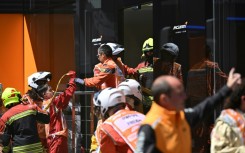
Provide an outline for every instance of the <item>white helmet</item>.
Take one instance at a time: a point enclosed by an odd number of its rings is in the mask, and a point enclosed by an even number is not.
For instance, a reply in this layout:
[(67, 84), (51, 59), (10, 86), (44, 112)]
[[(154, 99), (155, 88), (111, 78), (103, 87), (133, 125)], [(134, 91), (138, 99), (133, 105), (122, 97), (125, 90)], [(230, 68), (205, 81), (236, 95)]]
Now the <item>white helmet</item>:
[(110, 46), (112, 50), (112, 55), (117, 55), (123, 51), (124, 51), (124, 47), (123, 49), (122, 45), (115, 43), (105, 43), (107, 44), (103, 44), (100, 46), (106, 45)]
[(122, 103), (125, 103), (125, 97), (123, 93), (120, 89), (114, 88), (108, 88), (104, 89), (99, 95), (98, 98), (98, 102), (101, 106), (101, 113), (103, 117), (104, 117), (110, 107), (112, 107)]
[(99, 106), (100, 108), (100, 104), (98, 102), (98, 97), (101, 92), (102, 91), (99, 91), (95, 93), (94, 92), (93, 101), (94, 106)]
[(135, 80), (133, 79), (126, 79), (126, 80), (122, 82), (118, 85), (118, 89), (122, 90), (122, 91), (126, 97), (127, 96), (128, 96), (133, 98), (139, 102), (143, 101), (142, 100), (142, 93), (140, 84)]
[(35, 73), (34, 73), (28, 77), (28, 85), (32, 88), (37, 89), (39, 85), (38, 86), (37, 81), (50, 81), (51, 79), (51, 73), (49, 72), (37, 72)]

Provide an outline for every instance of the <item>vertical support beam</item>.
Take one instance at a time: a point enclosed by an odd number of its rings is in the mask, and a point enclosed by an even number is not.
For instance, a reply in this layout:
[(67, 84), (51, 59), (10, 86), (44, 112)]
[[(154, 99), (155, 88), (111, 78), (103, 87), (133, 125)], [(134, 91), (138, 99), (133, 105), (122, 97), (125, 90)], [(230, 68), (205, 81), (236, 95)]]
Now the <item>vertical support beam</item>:
[(75, 142), (75, 138), (76, 130), (76, 126), (75, 121), (76, 123), (75, 118), (76, 120), (75, 115), (75, 104), (76, 98), (75, 100), (75, 95), (74, 93), (72, 100), (72, 153), (75, 153), (75, 147), (76, 149)]

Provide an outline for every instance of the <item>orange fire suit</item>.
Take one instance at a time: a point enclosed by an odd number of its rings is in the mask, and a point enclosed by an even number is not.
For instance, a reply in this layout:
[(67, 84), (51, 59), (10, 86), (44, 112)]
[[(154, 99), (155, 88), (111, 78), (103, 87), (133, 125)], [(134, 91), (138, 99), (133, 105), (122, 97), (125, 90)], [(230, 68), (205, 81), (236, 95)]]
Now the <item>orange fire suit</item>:
[(115, 60), (114, 61), (118, 67), (120, 72), (121, 69), (123, 75), (126, 77), (128, 75), (136, 75), (137, 73), (137, 71), (133, 68), (131, 68), (126, 65), (122, 62), (121, 58), (118, 58)]
[[(62, 110), (66, 108), (67, 107), (70, 100), (76, 89), (76, 85), (74, 81), (74, 78), (71, 78), (69, 82), (69, 87), (67, 87), (65, 91), (54, 98), (48, 110), (50, 114), (50, 123), (46, 125), (45, 126), (46, 134), (47, 138), (48, 150), (51, 153), (68, 153), (67, 131), (67, 127), (66, 123)], [(47, 105), (46, 101), (43, 102), (43, 106), (45, 109), (45, 105)]]
[(70, 100), (76, 89), (76, 85), (74, 81), (74, 78), (71, 78), (68, 84), (70, 84), (69, 85), (64, 92), (54, 98), (49, 108), (50, 120), (50, 122), (47, 127), (46, 125), (45, 128), (47, 137), (48, 147), (50, 153), (68, 153), (68, 143), (67, 141), (68, 131), (65, 118), (64, 119), (64, 115), (62, 111), (64, 109), (67, 107)]
[(114, 87), (114, 88), (120, 83), (120, 79), (118, 77), (116, 72), (117, 66), (115, 62), (110, 58), (108, 58), (105, 62), (95, 65), (94, 70), (94, 77), (88, 78), (84, 78), (85, 86), (91, 87), (95, 87), (100, 90), (109, 87)]
[(135, 111), (132, 111), (124, 109), (120, 110), (103, 122), (100, 127), (100, 138), (101, 136), (100, 143), (100, 149), (102, 153), (106, 153), (110, 152), (111, 153), (133, 153), (135, 149), (137, 140), (137, 133), (140, 125), (143, 120), (144, 120), (145, 116), (142, 114)]

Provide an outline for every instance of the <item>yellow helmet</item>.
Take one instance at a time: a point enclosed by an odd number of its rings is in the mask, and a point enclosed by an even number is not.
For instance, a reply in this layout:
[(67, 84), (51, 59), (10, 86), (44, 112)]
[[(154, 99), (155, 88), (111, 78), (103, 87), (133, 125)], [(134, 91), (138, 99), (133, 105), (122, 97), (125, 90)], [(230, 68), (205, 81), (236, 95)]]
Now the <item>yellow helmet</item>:
[(14, 88), (7, 88), (3, 91), (2, 96), (2, 98), (1, 96), (3, 103), (3, 104), (6, 108), (7, 107), (11, 104), (18, 103), (20, 102), (21, 94), (21, 93)]
[(148, 51), (153, 50), (153, 38), (148, 38), (144, 43), (142, 49), (142, 51), (143, 53)]

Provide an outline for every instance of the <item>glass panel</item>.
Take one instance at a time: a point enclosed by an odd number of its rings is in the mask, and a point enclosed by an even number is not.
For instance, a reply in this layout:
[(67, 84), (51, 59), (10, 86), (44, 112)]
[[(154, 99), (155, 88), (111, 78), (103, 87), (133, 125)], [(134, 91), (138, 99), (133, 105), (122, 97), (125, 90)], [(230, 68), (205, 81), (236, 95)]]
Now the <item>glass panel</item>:
[[(154, 24), (155, 22), (154, 31), (155, 45), (159, 51), (160, 48), (164, 43), (171, 42), (175, 43), (179, 48), (179, 55), (175, 62), (179, 63), (181, 65), (183, 76), (183, 82), (185, 86), (188, 99), (186, 103), (186, 107), (194, 107), (207, 97), (212, 95), (225, 84), (227, 75), (226, 74), (229, 70), (231, 66), (232, 56), (229, 57), (223, 46), (233, 42), (225, 36), (229, 31), (221, 29), (227, 24), (221, 18), (224, 16), (219, 13), (225, 13), (225, 8), (220, 0), (213, 5), (213, 1), (209, 0), (201, 0), (197, 1), (193, 0), (165, 0), (163, 1), (154, 1)], [(206, 114), (205, 119), (195, 127), (192, 126), (193, 152), (209, 152), (210, 146), (210, 133), (215, 120), (222, 108), (222, 104), (220, 104), (214, 111), (210, 110), (209, 114)], [(157, 52), (159, 58), (161, 53)], [(223, 41), (228, 41), (225, 43), (220, 43)], [(228, 8), (228, 3), (225, 7)], [(233, 6), (229, 6), (231, 9)]]

